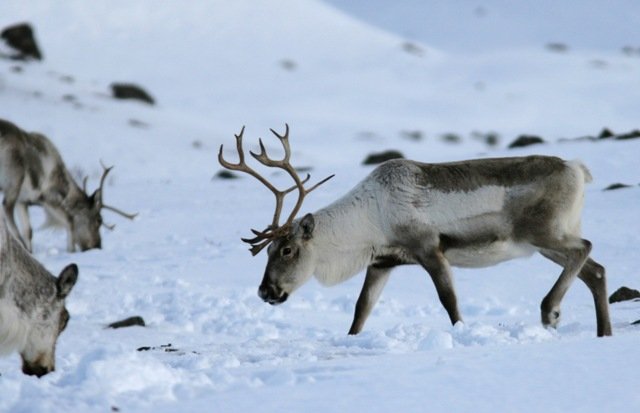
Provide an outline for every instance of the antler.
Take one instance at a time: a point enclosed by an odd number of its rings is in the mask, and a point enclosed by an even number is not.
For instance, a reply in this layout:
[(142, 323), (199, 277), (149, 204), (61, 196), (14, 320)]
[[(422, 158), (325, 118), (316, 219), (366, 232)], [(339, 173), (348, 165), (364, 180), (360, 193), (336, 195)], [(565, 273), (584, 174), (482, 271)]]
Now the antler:
[[(101, 209), (105, 209), (110, 210), (128, 219), (133, 220), (139, 213), (132, 213), (132, 214), (124, 212), (121, 210), (112, 206), (107, 205), (102, 202), (103, 187), (107, 176), (114, 166), (106, 167), (102, 161), (99, 161), (103, 169), (103, 173), (101, 177), (99, 186), (95, 193), (100, 198), (95, 202), (100, 205)], [(102, 224), (106, 227), (111, 230), (115, 229), (115, 224)], [(85, 187), (86, 185), (86, 179), (85, 181)]]
[[(245, 127), (243, 126), (239, 134), (235, 136), (239, 160), (236, 164), (226, 161), (223, 156), (223, 145), (221, 145), (218, 156), (219, 163), (226, 169), (244, 172), (256, 178), (274, 194), (276, 199), (276, 205), (272, 223), (263, 231), (250, 229), (256, 237), (249, 239), (243, 237), (241, 241), (252, 244), (251, 253), (255, 256), (274, 239), (287, 233), (291, 224), (299, 210), (306, 195), (334, 176), (329, 176), (308, 189), (303, 186), (310, 178), (309, 174), (302, 180), (290, 162), (291, 153), (288, 139), (289, 127), (286, 123), (285, 135), (280, 135), (272, 129), (269, 129), (281, 142), (285, 152), (284, 158), (280, 160), (275, 160), (268, 157), (265, 147), (261, 139), (259, 140), (260, 150), (259, 154), (250, 151), (251, 155), (262, 164), (268, 167), (274, 167), (282, 169), (290, 175), (296, 184), (286, 190), (279, 190), (266, 179), (246, 164), (242, 144), (242, 140)], [(292, 211), (283, 225), (279, 226), (279, 222), (285, 195), (297, 189), (298, 191), (298, 199)]]

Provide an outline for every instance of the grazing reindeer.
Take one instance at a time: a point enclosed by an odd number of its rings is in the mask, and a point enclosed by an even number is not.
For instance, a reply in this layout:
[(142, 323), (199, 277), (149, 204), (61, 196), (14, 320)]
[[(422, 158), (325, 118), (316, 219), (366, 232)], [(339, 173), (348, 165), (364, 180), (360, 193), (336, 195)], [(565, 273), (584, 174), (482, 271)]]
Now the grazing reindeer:
[(52, 275), (23, 248), (22, 244), (11, 235), (6, 225), (4, 214), (0, 212), (0, 354), (7, 354), (13, 351), (18, 351), (22, 359), (22, 371), (26, 374), (41, 377), (55, 369), (55, 348), (58, 337), (65, 328), (69, 319), (69, 314), (65, 306), (65, 299), (77, 281), (78, 269), (74, 263), (65, 267), (57, 278)]
[[(503, 261), (532, 254), (537, 251), (563, 268), (559, 278), (541, 302), (541, 316), (543, 325), (555, 327), (559, 323), (561, 301), (576, 276), (587, 284), (595, 303), (598, 336), (611, 335), (604, 268), (589, 257), (592, 243), (580, 236), (580, 218), (585, 184), (591, 177), (586, 167), (579, 162), (544, 156), (485, 159), (439, 164), (429, 164), (406, 160), (391, 160), (380, 165), (346, 195), (323, 209), (294, 220), (305, 196), (319, 185), (306, 189), (297, 174), (289, 162), (288, 124), (284, 137), (271, 130), (280, 140), (286, 153), (283, 160), (270, 160), (260, 140), (260, 154), (250, 153), (263, 165), (283, 169), (294, 179), (295, 186), (280, 192), (245, 163), (242, 145), (244, 127), (236, 139), (239, 162), (235, 165), (224, 160), (221, 146), (218, 159), (223, 168), (250, 173), (276, 194), (276, 210), (272, 224), (264, 231), (251, 230), (257, 237), (242, 240), (252, 245), (251, 251), (254, 256), (268, 245), (268, 262), (258, 293), (263, 300), (271, 304), (279, 304), (313, 275), (323, 284), (332, 285), (345, 280), (367, 268), (364, 285), (357, 301), (354, 319), (348, 334), (357, 334), (361, 331), (393, 268), (405, 264), (419, 264), (428, 272), (453, 325), (462, 320), (458, 307), (450, 266), (469, 267), (491, 266)], [(295, 189), (299, 195), (295, 208), (282, 226), (278, 224), (283, 197)]]
[[(0, 190), (4, 191), (3, 208), (9, 228), (15, 237), (21, 241), (27, 250), (31, 251), (32, 230), (27, 209), (29, 205), (42, 205), (50, 216), (63, 224), (67, 231), (67, 251), (72, 252), (77, 247), (82, 251), (94, 248), (101, 248), (100, 226), (104, 225), (111, 229), (114, 227), (102, 223), (101, 210), (108, 209), (130, 219), (134, 218), (137, 214), (127, 214), (113, 207), (104, 204), (102, 200), (104, 182), (112, 167), (104, 168), (99, 187), (91, 196), (86, 193), (86, 177), (82, 189), (74, 182), (59, 153), (51, 141), (41, 134), (25, 132), (9, 122), (0, 119)], [(22, 233), (18, 231), (14, 216), (15, 208), (20, 218)]]

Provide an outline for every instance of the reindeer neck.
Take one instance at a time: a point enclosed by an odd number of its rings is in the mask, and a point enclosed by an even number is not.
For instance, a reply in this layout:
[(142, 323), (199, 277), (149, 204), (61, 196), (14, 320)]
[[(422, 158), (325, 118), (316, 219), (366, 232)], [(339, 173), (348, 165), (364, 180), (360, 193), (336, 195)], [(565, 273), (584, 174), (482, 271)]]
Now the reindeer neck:
[(67, 171), (58, 179), (52, 182), (43, 194), (45, 197), (45, 203), (51, 206), (59, 208), (69, 214), (73, 205), (76, 205), (87, 197), (81, 187), (76, 184), (76, 183)]
[(353, 276), (367, 267), (372, 261), (373, 252), (379, 247), (379, 243), (384, 239), (384, 235), (371, 223), (377, 221), (373, 215), (378, 210), (374, 207), (375, 198), (367, 197), (361, 189), (356, 189), (341, 199), (315, 213), (314, 248), (316, 252), (316, 267), (314, 274), (321, 283), (328, 285), (336, 284)]

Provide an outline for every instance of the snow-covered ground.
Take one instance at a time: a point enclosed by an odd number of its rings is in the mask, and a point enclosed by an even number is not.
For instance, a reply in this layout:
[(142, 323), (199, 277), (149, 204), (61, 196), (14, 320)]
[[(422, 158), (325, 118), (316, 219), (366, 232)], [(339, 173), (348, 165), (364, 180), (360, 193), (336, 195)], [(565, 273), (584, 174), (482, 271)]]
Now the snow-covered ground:
[[(64, 233), (43, 228), (34, 232), (35, 256), (55, 274), (69, 262), (77, 262), (81, 276), (67, 303), (72, 319), (58, 342), (56, 371), (40, 379), (21, 374), (18, 354), (0, 360), (0, 412), (266, 411), (543, 411), (636, 411), (640, 408), (638, 328), (628, 324), (640, 318), (638, 301), (611, 306), (614, 337), (596, 340), (594, 309), (589, 291), (578, 281), (563, 301), (563, 320), (557, 331), (546, 331), (539, 323), (539, 303), (559, 275), (559, 268), (539, 256), (478, 270), (454, 270), (464, 324), (451, 327), (427, 275), (417, 267), (397, 268), (361, 335), (346, 336), (363, 275), (330, 289), (311, 281), (278, 308), (265, 304), (255, 295), (265, 265), (265, 253), (252, 258), (239, 238), (271, 221), (273, 197), (252, 179), (216, 180), (218, 145), (233, 148), (233, 134), (246, 124), (245, 142), (253, 148), (261, 136), (275, 155), (281, 149), (267, 128), (283, 131), (285, 121), (290, 125), (294, 164), (312, 168), (313, 180), (333, 173), (337, 176), (307, 198), (302, 212), (312, 211), (338, 198), (373, 169), (360, 165), (367, 153), (396, 148), (410, 158), (429, 162), (538, 153), (583, 159), (595, 178), (586, 193), (583, 234), (594, 243), (593, 257), (607, 267), (610, 293), (622, 285), (638, 289), (640, 181), (640, 140), (560, 141), (599, 133), (604, 126), (621, 133), (640, 127), (640, 52), (623, 53), (622, 47), (640, 48), (629, 22), (638, 22), (640, 7), (636, 2), (571, 2), (554, 9), (556, 2), (544, 1), (535, 10), (507, 1), (454, 2), (404, 1), (394, 10), (384, 1), (253, 0), (180, 2), (67, 0), (63, 2), (7, 0), (0, 2), (0, 27), (26, 20), (33, 24), (46, 60), (25, 64), (0, 59), (0, 117), (48, 135), (58, 147), (70, 169), (90, 176), (89, 188), (97, 186), (101, 171), (100, 160), (115, 165), (104, 194), (107, 203), (140, 214), (132, 223), (105, 211), (105, 220), (116, 224), (115, 231), (103, 231), (103, 250), (68, 254)], [(157, 106), (111, 100), (108, 86), (115, 81), (139, 82), (157, 99)], [(513, 151), (505, 148), (518, 134), (541, 134), (549, 143)], [(111, 330), (104, 325), (134, 315), (142, 315), (148, 326)], [(476, 136), (493, 132), (501, 138), (497, 146), (487, 146)], [(632, 184), (631, 188), (603, 192), (613, 182)], [(566, 52), (549, 50), (547, 43), (566, 43)], [(462, 143), (445, 143), (444, 134), (457, 134)], [(44, 221), (42, 211), (32, 208), (36, 226)]]

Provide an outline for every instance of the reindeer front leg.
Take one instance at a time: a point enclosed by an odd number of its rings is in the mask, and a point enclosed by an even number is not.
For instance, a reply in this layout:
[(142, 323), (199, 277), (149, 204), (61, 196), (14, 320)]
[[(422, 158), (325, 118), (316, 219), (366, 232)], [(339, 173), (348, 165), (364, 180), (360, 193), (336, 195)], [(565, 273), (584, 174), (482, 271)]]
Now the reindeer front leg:
[(22, 233), (21, 231), (21, 236), (23, 240), (28, 251), (32, 253), (32, 229), (28, 213), (28, 208), (26, 204), (21, 202), (17, 202), (16, 207), (21, 225)]
[(377, 268), (369, 265), (365, 278), (364, 284), (356, 304), (354, 319), (348, 334), (351, 335), (357, 335), (362, 329), (366, 320), (370, 314), (378, 299), (389, 277), (392, 267), (382, 268)]
[(17, 184), (5, 189), (3, 204), (3, 209), (8, 228), (12, 234), (27, 250), (31, 251), (30, 246), (27, 242), (21, 235), (16, 224), (14, 213), (19, 193), (20, 188), (22, 184), (22, 180), (21, 178)]
[(441, 302), (448, 314), (452, 325), (462, 320), (457, 304), (457, 299), (454, 288), (453, 279), (448, 261), (439, 249), (432, 250), (417, 256), (418, 261), (429, 274), (432, 279)]
[(48, 214), (48, 221), (50, 218), (52, 225), (59, 225), (63, 226), (67, 234), (67, 252), (75, 252), (75, 244), (76, 244), (73, 233), (72, 218), (65, 210), (61, 204), (62, 196), (54, 191), (53, 193), (47, 193), (44, 204)]
[(66, 224), (65, 227), (67, 234), (67, 252), (75, 252), (75, 243), (74, 241), (73, 232), (70, 224)]

